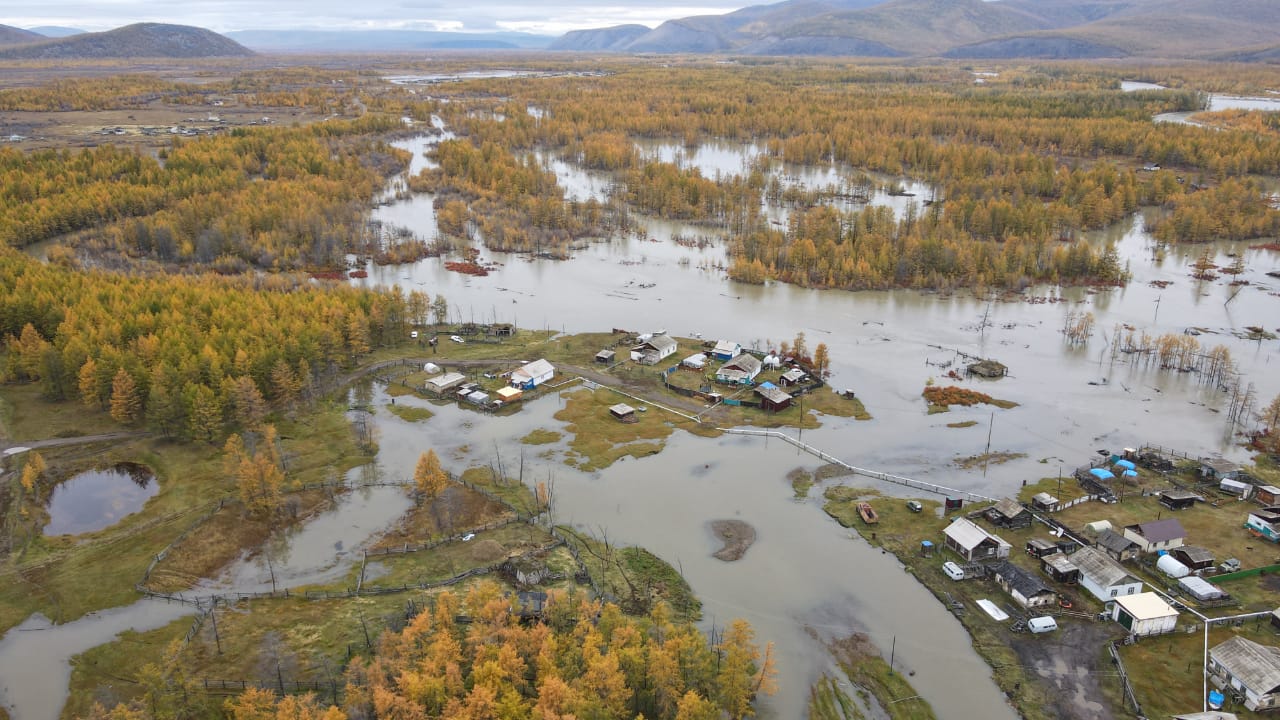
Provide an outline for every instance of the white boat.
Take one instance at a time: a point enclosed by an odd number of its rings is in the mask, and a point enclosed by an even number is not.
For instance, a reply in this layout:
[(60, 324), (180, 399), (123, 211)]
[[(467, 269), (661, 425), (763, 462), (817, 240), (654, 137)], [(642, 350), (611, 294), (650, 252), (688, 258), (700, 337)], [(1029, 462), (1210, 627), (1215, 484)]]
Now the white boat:
[(1003, 621), (1009, 618), (1008, 614), (995, 605), (993, 602), (987, 599), (979, 599), (976, 602), (988, 615), (997, 621)]

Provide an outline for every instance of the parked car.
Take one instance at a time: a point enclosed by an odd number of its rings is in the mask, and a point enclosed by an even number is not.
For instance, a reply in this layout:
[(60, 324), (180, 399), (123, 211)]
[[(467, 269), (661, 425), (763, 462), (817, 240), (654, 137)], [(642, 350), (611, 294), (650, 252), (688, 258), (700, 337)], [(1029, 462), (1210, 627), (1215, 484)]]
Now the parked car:
[(410, 337), (413, 339), (417, 339), (419, 336), (419, 331), (415, 330), (410, 332)]
[(451, 335), (449, 339), (456, 343), (464, 343), (466, 342), (461, 336), (455, 335)]
[(965, 578), (964, 570), (958, 565), (951, 561), (943, 562), (943, 572), (949, 577), (954, 580), (961, 580)]
[(468, 542), (475, 537), (475, 533), (466, 533), (462, 538), (462, 542)]
[(909, 500), (906, 504), (907, 508), (912, 512), (918, 513), (923, 511), (923, 506), (920, 502), (913, 500)]
[(1059, 628), (1054, 617), (1050, 616), (1039, 617), (1031, 618), (1027, 623), (1027, 628), (1033, 633), (1045, 633), (1050, 632)]

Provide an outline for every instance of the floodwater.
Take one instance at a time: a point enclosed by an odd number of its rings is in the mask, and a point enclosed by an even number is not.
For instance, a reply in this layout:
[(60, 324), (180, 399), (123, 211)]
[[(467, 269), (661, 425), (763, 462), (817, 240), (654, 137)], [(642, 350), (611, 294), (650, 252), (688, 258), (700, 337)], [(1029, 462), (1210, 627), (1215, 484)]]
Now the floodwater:
[(1207, 108), (1201, 111), (1160, 113), (1153, 118), (1157, 122), (1169, 122), (1200, 125), (1200, 123), (1192, 122), (1188, 118), (1197, 112), (1210, 111), (1214, 112), (1228, 110), (1249, 110), (1269, 112), (1275, 112), (1280, 111), (1280, 98), (1275, 97), (1221, 95), (1210, 95)]
[[(761, 718), (802, 718), (811, 682), (836, 668), (811, 630), (824, 640), (865, 631), (885, 649), (896, 643), (896, 668), (915, 674), (911, 682), (944, 718), (948, 707), (963, 707), (960, 717), (1014, 718), (990, 678), (990, 669), (972, 649), (965, 630), (896, 561), (828, 519), (820, 508), (821, 487), (815, 487), (808, 502), (795, 502), (785, 476), (793, 467), (814, 467), (814, 459), (780, 442), (731, 435), (712, 441), (677, 432), (660, 454), (639, 460), (626, 459), (599, 473), (583, 473), (562, 464), (565, 441), (551, 446), (524, 447), (518, 440), (534, 428), (562, 429), (563, 424), (552, 417), (564, 401), (556, 394), (530, 402), (516, 416), (496, 417), (451, 404), (441, 406), (402, 396), (396, 402), (430, 407), (437, 415), (425, 423), (409, 423), (382, 411), (377, 414), (381, 444), (378, 463), (410, 469), (423, 448), (435, 448), (449, 469), (459, 471), (475, 464), (501, 466), (513, 477), (523, 465), (526, 483), (546, 481), (554, 491), (555, 521), (624, 545), (642, 545), (680, 569), (704, 604), (704, 627), (709, 630), (741, 616), (753, 624), (759, 644), (775, 643), (780, 692), (761, 703)], [(753, 525), (758, 538), (741, 560), (727, 564), (710, 556), (720, 545), (706, 526), (711, 519), (737, 518)], [(373, 402), (384, 407), (389, 400), (379, 388)]]
[(99, 530), (113, 525), (125, 516), (142, 509), (148, 499), (159, 491), (159, 485), (153, 472), (145, 466), (132, 463), (123, 463), (112, 467), (85, 471), (57, 485), (53, 490), (48, 509), (50, 520), (42, 532), (46, 535), (74, 535)]
[(1120, 88), (1123, 92), (1132, 92), (1148, 90), (1164, 90), (1169, 88), (1159, 84), (1141, 81), (1121, 81)]
[(0, 638), (0, 704), (6, 707), (14, 720), (55, 720), (60, 716), (71, 674), (70, 658), (112, 640), (125, 629), (141, 631), (156, 629), (193, 612), (190, 606), (157, 600), (140, 600), (130, 605), (92, 613), (68, 624), (55, 625), (42, 615), (33, 615)]

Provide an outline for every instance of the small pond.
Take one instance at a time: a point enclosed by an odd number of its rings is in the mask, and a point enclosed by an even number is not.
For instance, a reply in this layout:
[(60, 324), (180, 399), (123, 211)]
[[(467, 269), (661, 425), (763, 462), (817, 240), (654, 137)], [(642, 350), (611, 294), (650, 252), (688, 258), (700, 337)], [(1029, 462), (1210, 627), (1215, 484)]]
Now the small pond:
[(124, 517), (141, 509), (147, 500), (158, 492), (159, 486), (154, 473), (149, 467), (135, 463), (121, 463), (110, 467), (94, 469), (79, 473), (55, 487), (48, 508), (50, 520), (44, 529), (44, 535), (72, 535), (99, 530), (111, 526)]

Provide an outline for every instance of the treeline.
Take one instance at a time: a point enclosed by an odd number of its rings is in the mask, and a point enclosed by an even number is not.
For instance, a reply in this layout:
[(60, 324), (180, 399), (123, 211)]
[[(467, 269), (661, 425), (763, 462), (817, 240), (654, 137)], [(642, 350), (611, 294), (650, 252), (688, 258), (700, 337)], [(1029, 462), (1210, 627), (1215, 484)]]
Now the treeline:
[[(670, 610), (661, 602), (647, 617), (627, 617), (615, 605), (588, 601), (577, 593), (550, 592), (541, 619), (523, 623), (515, 599), (491, 582), (481, 582), (461, 597), (446, 589), (399, 632), (387, 631), (379, 640), (374, 658), (355, 658), (347, 670), (341, 706), (324, 706), (312, 696), (280, 698), (271, 690), (252, 690), (225, 702), (226, 714), (238, 720), (329, 720), (335, 718), (380, 718), (470, 720), (536, 718), (542, 720), (599, 720), (738, 720), (755, 714), (751, 703), (757, 695), (773, 693), (775, 673), (771, 647), (761, 653), (750, 625), (739, 618), (717, 632), (712, 642), (691, 624), (673, 622)], [(169, 720), (173, 715), (155, 710), (182, 707), (178, 699), (202, 694), (196, 683), (143, 684), (143, 696), (112, 714), (97, 706), (89, 718), (126, 717), (141, 720)], [(470, 619), (465, 625), (456, 622), (459, 615)]]
[(738, 281), (759, 284), (770, 278), (809, 287), (850, 289), (995, 287), (1020, 288), (1032, 282), (1060, 282), (1066, 284), (1119, 284), (1128, 279), (1113, 247), (1099, 253), (1086, 243), (1060, 243), (1041, 236), (1007, 235), (999, 242), (979, 241), (946, 218), (936, 205), (917, 217), (910, 213), (898, 220), (889, 208), (872, 208), (856, 213), (843, 213), (827, 206), (793, 213), (786, 231), (766, 228), (731, 237), (729, 276)]
[(1229, 179), (1219, 185), (1190, 192), (1181, 192), (1166, 198), (1164, 205), (1170, 209), (1169, 213), (1152, 221), (1148, 228), (1157, 239), (1167, 242), (1205, 242), (1219, 239), (1240, 240), (1280, 236), (1280, 212), (1272, 205), (1267, 188), (1259, 181), (1252, 179)]
[(469, 138), (440, 142), (433, 153), (439, 167), (426, 169), (408, 181), (414, 191), (436, 193), (437, 226), (443, 233), (477, 240), (471, 228), (477, 229), (486, 247), (497, 251), (534, 252), (566, 257), (573, 241), (587, 237), (604, 237), (618, 227), (618, 218), (624, 214), (593, 199), (583, 202), (567, 201), (554, 173), (543, 169), (532, 154), (519, 159), (507, 148), (491, 142), (484, 142), (477, 146)]
[(162, 153), (161, 162), (133, 151), (107, 146), (78, 152), (49, 150), (26, 154), (10, 149), (0, 150), (0, 168), (7, 180), (0, 192), (0, 240), (18, 247), (81, 230), (90, 231), (78, 241), (88, 249), (117, 251), (128, 256), (176, 264), (219, 264), (226, 270), (338, 267), (360, 233), (369, 202), (386, 178), (406, 164), (408, 155), (376, 139), (377, 134), (400, 127), (396, 118), (372, 115), (358, 120), (328, 122), (297, 128), (239, 128), (225, 135), (176, 142)]
[(44, 395), (51, 400), (75, 400), (108, 410), (119, 422), (146, 426), (167, 437), (217, 442), (232, 428), (257, 426), (270, 408), (286, 409), (313, 396), (317, 386), (377, 347), (400, 341), (410, 324), (426, 322), (433, 301), (423, 293), (375, 292), (341, 285), (320, 286), (286, 275), (248, 277), (137, 275), (72, 270), (57, 264), (45, 264), (8, 249), (0, 251), (0, 334), (7, 356), (6, 379), (41, 383)]

